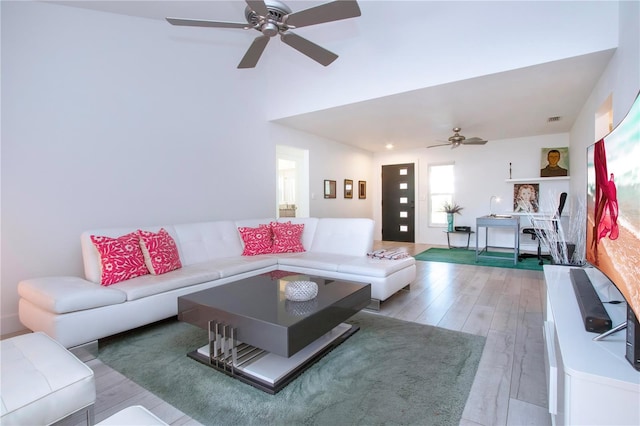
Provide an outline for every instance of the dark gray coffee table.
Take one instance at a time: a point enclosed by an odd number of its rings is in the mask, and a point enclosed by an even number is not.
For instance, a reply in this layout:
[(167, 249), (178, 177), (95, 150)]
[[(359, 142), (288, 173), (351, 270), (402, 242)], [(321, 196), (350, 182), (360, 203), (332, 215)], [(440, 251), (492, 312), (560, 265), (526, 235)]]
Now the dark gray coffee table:
[[(371, 285), (367, 284), (316, 277), (283, 271), (275, 271), (186, 295), (178, 298), (178, 319), (209, 331), (209, 343), (187, 355), (192, 358), (269, 393), (277, 393), (313, 363), (357, 331), (358, 327), (343, 322), (368, 305), (371, 299)], [(318, 295), (309, 302), (293, 302), (285, 299), (284, 289), (287, 282), (298, 280), (313, 281), (318, 284)]]

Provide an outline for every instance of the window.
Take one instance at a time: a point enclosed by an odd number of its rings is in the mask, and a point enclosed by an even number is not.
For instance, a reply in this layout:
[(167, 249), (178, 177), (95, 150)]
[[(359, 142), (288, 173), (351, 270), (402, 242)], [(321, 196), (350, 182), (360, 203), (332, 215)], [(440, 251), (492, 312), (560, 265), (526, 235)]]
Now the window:
[(452, 203), (454, 199), (454, 163), (449, 164), (430, 165), (428, 170), (429, 206), (429, 226), (447, 226), (447, 218), (446, 213), (442, 211), (444, 203)]

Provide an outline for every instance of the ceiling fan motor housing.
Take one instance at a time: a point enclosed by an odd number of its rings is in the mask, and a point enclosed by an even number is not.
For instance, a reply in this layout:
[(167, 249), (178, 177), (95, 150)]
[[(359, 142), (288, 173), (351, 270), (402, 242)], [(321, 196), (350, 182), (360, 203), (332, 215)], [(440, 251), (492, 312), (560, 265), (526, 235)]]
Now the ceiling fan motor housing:
[(281, 31), (286, 31), (287, 27), (283, 22), (284, 17), (292, 12), (290, 8), (285, 4), (276, 0), (264, 1), (268, 11), (268, 16), (263, 17), (248, 6), (245, 9), (245, 16), (248, 23), (257, 30), (270, 37), (277, 35)]

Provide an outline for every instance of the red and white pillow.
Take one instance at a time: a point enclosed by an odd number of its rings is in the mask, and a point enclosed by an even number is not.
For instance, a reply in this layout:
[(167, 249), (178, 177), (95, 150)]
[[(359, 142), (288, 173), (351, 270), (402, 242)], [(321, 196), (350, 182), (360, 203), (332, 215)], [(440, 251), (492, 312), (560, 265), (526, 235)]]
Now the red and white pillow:
[(176, 244), (174, 240), (164, 228), (161, 228), (158, 233), (142, 230), (138, 230), (139, 242), (144, 258), (144, 260), (149, 272), (154, 275), (159, 275), (181, 268), (182, 266)]
[(96, 236), (92, 235), (90, 238), (100, 254), (101, 266), (101, 285), (108, 286), (129, 279), (148, 274), (149, 272), (145, 263), (143, 254), (140, 246), (138, 234), (134, 232), (115, 238), (103, 236)]
[(289, 221), (287, 222), (271, 222), (270, 227), (273, 233), (273, 244), (272, 253), (289, 253), (304, 252), (305, 249), (301, 241), (302, 235), (304, 228), (304, 224), (293, 224)]
[(243, 256), (251, 256), (272, 253), (272, 244), (273, 246), (272, 231), (269, 225), (261, 224), (257, 228), (247, 227), (239, 227), (238, 230), (244, 243)]

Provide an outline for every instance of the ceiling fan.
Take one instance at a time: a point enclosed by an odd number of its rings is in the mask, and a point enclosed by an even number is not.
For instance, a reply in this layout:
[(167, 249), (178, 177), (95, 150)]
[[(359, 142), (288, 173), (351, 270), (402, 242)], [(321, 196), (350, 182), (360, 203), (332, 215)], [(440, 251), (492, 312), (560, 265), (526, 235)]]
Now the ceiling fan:
[(477, 137), (467, 138), (463, 135), (460, 135), (461, 128), (456, 127), (452, 129), (454, 133), (454, 135), (448, 138), (448, 142), (440, 144), (429, 146), (426, 148), (430, 148), (442, 146), (451, 146), (452, 149), (459, 147), (461, 145), (484, 145), (488, 141)]
[(174, 18), (165, 18), (170, 24), (180, 26), (214, 27), (221, 28), (253, 29), (263, 34), (255, 38), (237, 68), (251, 68), (255, 67), (271, 37), (279, 35), (283, 42), (319, 63), (326, 66), (332, 63), (339, 56), (290, 31), (292, 29), (356, 17), (362, 15), (356, 0), (346, 0), (334, 1), (293, 13), (290, 8), (282, 2), (277, 0), (246, 0), (245, 16), (247, 23), (223, 22), (216, 21)]

